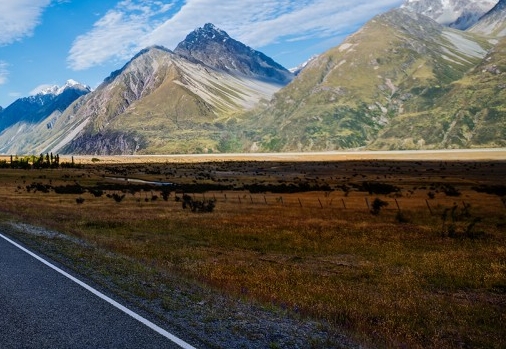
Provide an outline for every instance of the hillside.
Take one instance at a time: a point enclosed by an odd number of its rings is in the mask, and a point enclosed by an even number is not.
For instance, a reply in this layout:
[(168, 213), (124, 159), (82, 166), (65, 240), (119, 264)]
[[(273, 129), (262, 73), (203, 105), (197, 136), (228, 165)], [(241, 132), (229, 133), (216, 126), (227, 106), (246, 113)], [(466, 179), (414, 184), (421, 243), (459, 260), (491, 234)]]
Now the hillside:
[[(376, 17), (339, 46), (323, 54), (313, 61), (285, 88), (278, 92), (267, 107), (245, 115), (245, 129), (253, 129), (246, 135), (249, 142), (246, 147), (263, 151), (294, 151), (329, 150), (363, 147), (374, 141), (380, 132), (388, 127), (400, 115), (429, 109), (451, 90), (452, 83), (460, 79), (471, 69), (481, 62), (492, 45), (482, 38), (471, 34), (445, 27), (426, 17), (404, 9), (397, 9)], [(404, 134), (399, 134), (399, 138), (404, 138)]]
[(489, 52), (482, 62), (464, 77), (452, 84), (451, 89), (430, 110), (405, 114), (393, 121), (389, 126), (369, 148), (374, 149), (418, 149), (439, 148), (506, 147), (506, 83), (504, 76), (506, 69), (506, 36)]

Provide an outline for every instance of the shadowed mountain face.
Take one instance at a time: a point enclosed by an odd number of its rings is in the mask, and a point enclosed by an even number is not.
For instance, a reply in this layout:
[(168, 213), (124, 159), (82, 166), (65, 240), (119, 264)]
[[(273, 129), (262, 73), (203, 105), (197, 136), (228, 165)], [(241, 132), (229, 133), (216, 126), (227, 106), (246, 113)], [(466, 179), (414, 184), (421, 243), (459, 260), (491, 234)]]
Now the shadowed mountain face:
[(498, 4), (494, 8), (481, 18), (479, 22), (469, 29), (469, 31), (475, 33), (495, 37), (502, 37), (506, 36), (506, 0), (500, 0)]
[[(0, 153), (17, 154), (24, 154), (28, 152), (26, 147), (31, 148), (31, 144), (36, 144), (45, 140), (43, 134), (46, 130), (50, 130), (57, 119), (71, 104), (82, 96), (90, 93), (90, 88), (69, 79), (63, 87), (54, 86), (35, 95), (23, 98), (17, 100), (6, 108), (0, 111)], [(35, 130), (42, 130), (42, 136), (37, 131), (34, 135)]]

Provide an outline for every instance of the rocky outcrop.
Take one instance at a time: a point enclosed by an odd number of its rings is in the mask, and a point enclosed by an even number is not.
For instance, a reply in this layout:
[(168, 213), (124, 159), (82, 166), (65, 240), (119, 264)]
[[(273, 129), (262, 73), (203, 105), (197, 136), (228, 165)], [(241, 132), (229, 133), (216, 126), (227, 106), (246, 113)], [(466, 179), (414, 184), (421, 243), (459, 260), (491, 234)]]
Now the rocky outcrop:
[(283, 85), (289, 82), (293, 78), (293, 74), (270, 58), (262, 53), (251, 48), (238, 41), (231, 38), (226, 32), (215, 27), (214, 25), (207, 23), (202, 28), (198, 28), (187, 36), (184, 41), (178, 44), (174, 51), (175, 53), (195, 62), (201, 62), (206, 65), (214, 68), (232, 73), (237, 73), (260, 79), (265, 79), (277, 82)]

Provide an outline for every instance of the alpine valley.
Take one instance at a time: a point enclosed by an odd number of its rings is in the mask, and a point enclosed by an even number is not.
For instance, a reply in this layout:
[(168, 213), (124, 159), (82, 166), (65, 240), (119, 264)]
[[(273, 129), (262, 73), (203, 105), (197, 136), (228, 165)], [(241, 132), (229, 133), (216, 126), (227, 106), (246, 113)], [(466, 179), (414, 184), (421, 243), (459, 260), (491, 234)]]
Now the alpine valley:
[(506, 0), (407, 0), (401, 7), (375, 17), (340, 45), (304, 63), (294, 74), (263, 54), (229, 37), (227, 33), (209, 23), (192, 32), (173, 51), (156, 45), (140, 52), (123, 67), (109, 76), (94, 90), (71, 80), (63, 87), (55, 87), (36, 95), (20, 99), (0, 111), (0, 153), (13, 154), (67, 153), (97, 155), (195, 153), (210, 152), (259, 152), (326, 151), (344, 149), (426, 149), (506, 147)]

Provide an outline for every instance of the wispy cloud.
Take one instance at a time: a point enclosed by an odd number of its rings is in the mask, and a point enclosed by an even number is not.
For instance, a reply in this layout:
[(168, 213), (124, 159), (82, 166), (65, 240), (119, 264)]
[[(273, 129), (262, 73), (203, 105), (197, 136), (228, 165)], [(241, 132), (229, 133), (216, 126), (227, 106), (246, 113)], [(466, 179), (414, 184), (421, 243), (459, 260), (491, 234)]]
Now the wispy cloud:
[(25, 37), (33, 35), (33, 30), (40, 22), (40, 18), (43, 11), (51, 2), (51, 0), (20, 0), (12, 1), (2, 0), (0, 3), (0, 45), (4, 45), (12, 43)]
[(77, 70), (85, 69), (111, 59), (123, 59), (127, 57), (131, 57), (133, 53), (143, 48), (139, 45), (145, 36), (152, 32), (156, 26), (160, 24), (158, 21), (159, 16), (168, 12), (172, 6), (159, 1), (143, 1), (127, 0), (119, 3), (114, 9), (110, 10), (101, 18), (95, 23), (91, 31), (76, 38), (69, 52), (68, 63), (71, 68)]
[(171, 2), (172, 6), (164, 4), (160, 1), (142, 1), (130, 0), (119, 3), (115, 9), (111, 10), (95, 24), (91, 31), (77, 38), (72, 46), (68, 60), (70, 67), (74, 69), (84, 69), (111, 59), (124, 60), (131, 57), (141, 49), (151, 45), (162, 45), (172, 49), (192, 30), (208, 22), (213, 23), (230, 34), (234, 38), (257, 49), (284, 40), (294, 41), (315, 38), (330, 38), (334, 36), (341, 36), (353, 30), (376, 14), (400, 5), (403, 0), (380, 0), (376, 1), (364, 0), (281, 0), (277, 1), (245, 0), (192, 0)]
[(0, 61), (0, 85), (2, 85), (6, 83), (8, 79), (7, 78), (9, 73), (8, 68), (7, 70), (8, 65), (6, 62), (2, 61)]

